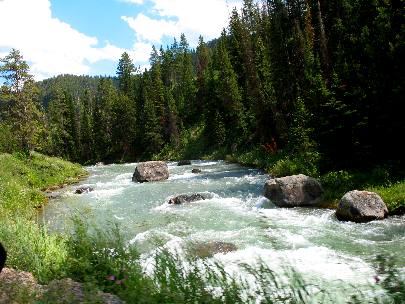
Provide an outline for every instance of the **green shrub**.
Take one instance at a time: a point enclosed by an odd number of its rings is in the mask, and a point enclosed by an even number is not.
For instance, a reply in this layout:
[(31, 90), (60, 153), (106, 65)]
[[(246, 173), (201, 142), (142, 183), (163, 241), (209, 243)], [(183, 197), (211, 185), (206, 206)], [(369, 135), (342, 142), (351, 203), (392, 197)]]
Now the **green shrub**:
[(401, 214), (405, 213), (405, 180), (386, 186), (382, 186), (370, 187), (366, 190), (372, 191), (378, 193), (386, 204), (390, 213), (396, 213)]
[(49, 234), (46, 229), (38, 226), (36, 222), (30, 221), (20, 217), (13, 219), (2, 219), (0, 222), (0, 239), (8, 253), (7, 266), (15, 269), (32, 272), (40, 282), (48, 282), (53, 279), (63, 276), (67, 251), (66, 250), (64, 238), (56, 234)]
[(311, 152), (303, 152), (299, 154), (295, 155), (290, 155), (283, 158), (275, 162), (268, 170), (271, 174), (278, 177), (287, 176), (298, 174), (303, 174), (314, 177), (319, 177), (319, 166), (320, 156), (318, 152), (313, 151)]

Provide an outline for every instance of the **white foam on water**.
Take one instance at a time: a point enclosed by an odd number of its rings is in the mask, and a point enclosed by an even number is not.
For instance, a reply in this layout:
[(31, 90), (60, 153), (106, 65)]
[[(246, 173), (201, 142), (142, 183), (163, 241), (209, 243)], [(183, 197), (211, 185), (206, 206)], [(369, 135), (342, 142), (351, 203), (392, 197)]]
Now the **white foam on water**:
[(119, 188), (107, 189), (95, 189), (95, 191), (89, 193), (90, 195), (95, 197), (97, 199), (103, 199), (108, 198), (119, 195), (126, 189), (123, 187), (117, 187)]
[(210, 162), (196, 162), (192, 163), (192, 165), (205, 166), (210, 166), (223, 164), (223, 161), (214, 161)]
[(275, 228), (272, 229), (269, 229), (267, 233), (271, 239), (276, 239), (283, 242), (286, 242), (293, 246), (294, 250), (296, 248), (307, 247), (311, 245), (311, 244), (303, 235), (294, 233), (289, 231), (290, 230), (279, 228), (281, 229)]
[(311, 247), (288, 250), (275, 250), (256, 247), (251, 247), (241, 250), (225, 254), (218, 254), (214, 256), (226, 265), (231, 264), (247, 263), (252, 266), (258, 266), (262, 262), (269, 266), (270, 269), (277, 272), (282, 271), (287, 265), (291, 265), (295, 269), (304, 275), (305, 278), (322, 278), (329, 281), (337, 281), (342, 280), (346, 283), (366, 285), (375, 274), (374, 269), (359, 258), (353, 257), (338, 253), (325, 247), (314, 246), (316, 247)]
[(279, 224), (285, 224), (286, 226), (313, 227), (322, 226), (333, 221), (333, 217), (334, 211), (330, 210), (322, 209), (305, 210), (301, 208), (273, 208), (271, 209), (259, 209), (259, 213), (265, 217), (271, 219), (269, 220), (276, 219)]
[(96, 183), (96, 187), (102, 189), (110, 188), (114, 188), (118, 186), (127, 186), (133, 184), (131, 180), (132, 179), (127, 179), (120, 177), (119, 179), (115, 179), (111, 181), (107, 182), (98, 182)]
[(214, 240), (221, 241), (227, 241), (234, 242), (238, 240), (245, 234), (255, 234), (258, 228), (254, 227), (247, 227), (243, 229), (231, 230), (225, 230), (221, 231), (215, 230), (205, 230), (199, 231), (190, 235), (190, 239), (193, 241), (204, 241), (206, 242)]
[[(258, 209), (259, 209), (263, 208), (272, 204), (266, 197), (262, 196), (260, 196), (257, 200), (255, 206)], [(260, 210), (257, 211), (261, 212), (260, 211)]]
[(122, 166), (127, 167), (133, 167), (135, 170), (135, 168), (138, 163), (125, 163), (127, 164), (123, 164)]
[(165, 241), (176, 239), (176, 240), (181, 239), (169, 233), (159, 230), (152, 229), (154, 230), (149, 230), (144, 232), (138, 233), (134, 238), (129, 241), (129, 244), (133, 244), (140, 243), (152, 240), (158, 239), (163, 240), (167, 240)]
[(189, 172), (186, 173), (178, 174), (173, 175), (169, 177), (169, 180), (177, 180), (188, 179), (186, 180), (190, 179), (195, 178), (197, 175), (193, 173)]
[(124, 217), (120, 217), (116, 215), (114, 215), (114, 218), (118, 220), (123, 220), (126, 218)]
[(117, 175), (114, 179), (116, 181), (120, 181), (122, 180), (129, 181), (127, 180), (131, 181), (133, 174), (134, 173), (125, 173)]

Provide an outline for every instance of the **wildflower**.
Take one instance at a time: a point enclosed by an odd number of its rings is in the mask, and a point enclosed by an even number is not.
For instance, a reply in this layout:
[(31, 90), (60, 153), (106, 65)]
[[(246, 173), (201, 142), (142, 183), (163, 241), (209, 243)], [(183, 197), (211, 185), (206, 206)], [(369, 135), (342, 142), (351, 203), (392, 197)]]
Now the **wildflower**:
[(106, 277), (106, 280), (111, 281), (115, 281), (116, 279), (117, 278), (113, 275), (110, 275)]

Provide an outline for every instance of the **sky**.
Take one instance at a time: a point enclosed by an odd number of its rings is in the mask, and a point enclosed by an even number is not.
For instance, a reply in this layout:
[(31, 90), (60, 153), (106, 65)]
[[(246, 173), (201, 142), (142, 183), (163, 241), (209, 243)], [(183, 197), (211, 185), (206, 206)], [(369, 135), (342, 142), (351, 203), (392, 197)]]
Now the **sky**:
[(229, 15), (234, 7), (240, 7), (242, 0), (0, 0), (0, 58), (6, 56), (12, 48), (18, 49), (29, 64), (36, 81), (62, 74), (89, 75), (115, 75), (117, 64), (122, 52), (128, 52), (135, 64), (143, 69), (147, 67), (152, 45), (165, 47), (173, 42), (174, 37), (178, 39), (184, 32), (191, 47), (195, 48), (201, 34), (206, 41), (219, 37), (222, 30), (227, 24)]

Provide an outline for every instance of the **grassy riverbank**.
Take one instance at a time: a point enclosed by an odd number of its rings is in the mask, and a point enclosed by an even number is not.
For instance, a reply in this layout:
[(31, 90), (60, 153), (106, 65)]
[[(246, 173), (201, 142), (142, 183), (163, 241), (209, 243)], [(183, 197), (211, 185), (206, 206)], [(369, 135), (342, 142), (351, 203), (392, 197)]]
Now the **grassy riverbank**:
[(50, 234), (43, 228), (39, 227), (36, 221), (38, 210), (49, 201), (42, 190), (52, 187), (57, 188), (67, 184), (78, 182), (82, 178), (88, 174), (81, 166), (56, 158), (48, 157), (34, 152), (28, 156), (20, 154), (0, 154), (0, 240), (8, 250), (7, 266), (17, 269), (32, 272), (42, 283), (59, 275), (66, 252), (64, 242), (60, 236)]
[(47, 199), (42, 190), (53, 187), (54, 188), (77, 182), (88, 174), (81, 166), (56, 158), (49, 157), (33, 152), (29, 157), (21, 154), (0, 154), (0, 216), (21, 216), (25, 218), (31, 219), (36, 215), (36, 210), (46, 203)]

